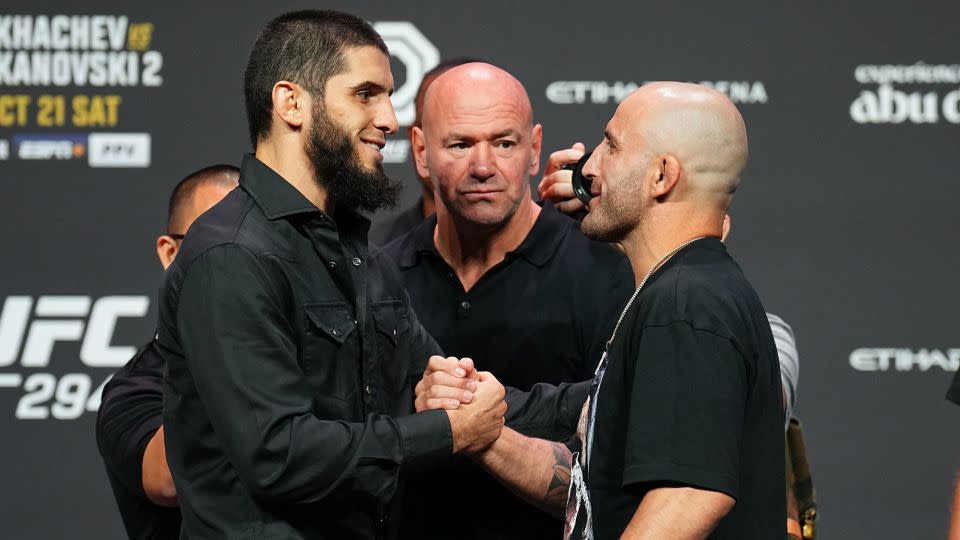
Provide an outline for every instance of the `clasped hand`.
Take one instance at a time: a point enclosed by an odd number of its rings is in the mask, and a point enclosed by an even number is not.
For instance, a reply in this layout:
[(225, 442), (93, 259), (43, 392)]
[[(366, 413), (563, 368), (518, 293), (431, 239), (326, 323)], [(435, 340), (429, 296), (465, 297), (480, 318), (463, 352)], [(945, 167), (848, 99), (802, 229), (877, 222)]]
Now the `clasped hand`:
[(471, 359), (450, 357), (431, 356), (421, 381), (416, 386), (415, 408), (418, 412), (434, 409), (442, 409), (447, 412), (453, 436), (454, 453), (463, 452), (474, 456), (484, 451), (499, 438), (503, 425), (507, 406), (504, 400), (505, 392), (503, 385), (489, 372), (477, 372)]

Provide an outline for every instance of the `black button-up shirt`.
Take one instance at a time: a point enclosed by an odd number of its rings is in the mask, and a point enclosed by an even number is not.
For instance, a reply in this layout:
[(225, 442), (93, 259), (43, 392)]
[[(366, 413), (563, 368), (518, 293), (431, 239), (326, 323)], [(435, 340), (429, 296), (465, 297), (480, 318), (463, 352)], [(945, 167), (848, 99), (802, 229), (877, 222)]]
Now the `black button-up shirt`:
[(409, 472), (452, 453), (452, 436), (445, 411), (413, 414), (414, 389), (429, 355), (440, 351), (418, 321), (393, 266), (367, 245), (368, 220), (343, 208), (330, 219), (280, 176), (252, 156), (244, 158), (239, 188), (195, 221), (166, 277), (160, 300), (159, 345), (167, 364), (164, 404), (165, 442), (183, 516), (185, 538), (393, 538), (402, 492), (402, 472)]
[[(634, 286), (633, 272), (626, 257), (614, 247), (585, 238), (576, 221), (566, 217), (547, 202), (524, 241), (467, 291), (436, 249), (433, 238), (437, 216), (430, 217), (408, 234), (383, 248), (398, 263), (403, 282), (424, 325), (448, 355), (473, 357), (479, 369), (492, 371), (503, 384), (525, 391), (541, 382), (556, 384), (591, 380), (607, 339)], [(461, 458), (444, 473), (416, 479), (406, 497), (408, 518), (403, 525), (403, 538), (450, 538), (450, 530), (457, 530), (456, 538), (548, 539), (562, 536), (562, 523), (522, 502), (478, 467)], [(560, 439), (574, 434), (570, 419), (579, 418), (583, 397), (573, 407), (552, 407), (540, 397), (553, 395), (543, 387), (533, 394), (526, 413), (508, 394), (508, 425), (530, 435)], [(543, 418), (552, 423), (551, 413), (567, 418), (568, 431), (543, 430)], [(467, 487), (456, 497), (439, 498), (431, 495), (449, 489), (450, 478)], [(469, 508), (496, 519), (478, 519), (463, 523), (459, 508)]]

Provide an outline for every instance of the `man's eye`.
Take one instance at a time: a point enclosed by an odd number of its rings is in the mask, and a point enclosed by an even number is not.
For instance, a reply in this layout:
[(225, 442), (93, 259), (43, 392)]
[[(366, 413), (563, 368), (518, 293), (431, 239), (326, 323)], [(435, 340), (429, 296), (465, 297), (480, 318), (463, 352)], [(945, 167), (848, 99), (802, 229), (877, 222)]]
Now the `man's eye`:
[(361, 90), (356, 93), (357, 97), (362, 101), (369, 101), (369, 100), (373, 95), (371, 91), (367, 90)]
[(448, 148), (453, 149), (462, 150), (467, 148), (468, 146), (466, 143), (462, 142), (456, 142), (448, 145)]
[(512, 148), (516, 146), (516, 142), (507, 140), (503, 140), (505, 141), (500, 141), (497, 145), (499, 148), (508, 149)]

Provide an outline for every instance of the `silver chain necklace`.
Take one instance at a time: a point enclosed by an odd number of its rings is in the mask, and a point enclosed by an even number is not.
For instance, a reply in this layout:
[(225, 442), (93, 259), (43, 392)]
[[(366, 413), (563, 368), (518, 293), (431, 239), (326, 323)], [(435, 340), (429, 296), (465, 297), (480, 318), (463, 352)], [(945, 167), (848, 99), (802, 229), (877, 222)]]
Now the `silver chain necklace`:
[(667, 254), (657, 261), (644, 277), (632, 295), (622, 312), (617, 322), (610, 338), (606, 343), (605, 349), (608, 350), (612, 343), (622, 322), (630, 308), (638, 296), (648, 279), (669, 259), (678, 252), (692, 243), (701, 239), (706, 238), (706, 236), (701, 236), (685, 242)]

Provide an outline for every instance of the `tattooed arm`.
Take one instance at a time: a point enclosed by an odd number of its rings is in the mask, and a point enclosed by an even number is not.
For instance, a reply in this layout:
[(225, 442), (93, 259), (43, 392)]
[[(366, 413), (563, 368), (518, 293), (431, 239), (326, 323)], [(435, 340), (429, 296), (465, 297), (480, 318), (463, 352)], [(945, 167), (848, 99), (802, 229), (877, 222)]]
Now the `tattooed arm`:
[(556, 517), (563, 517), (570, 482), (571, 458), (571, 451), (562, 443), (527, 437), (505, 426), (498, 440), (478, 458), (483, 467), (509, 489), (531, 504)]

